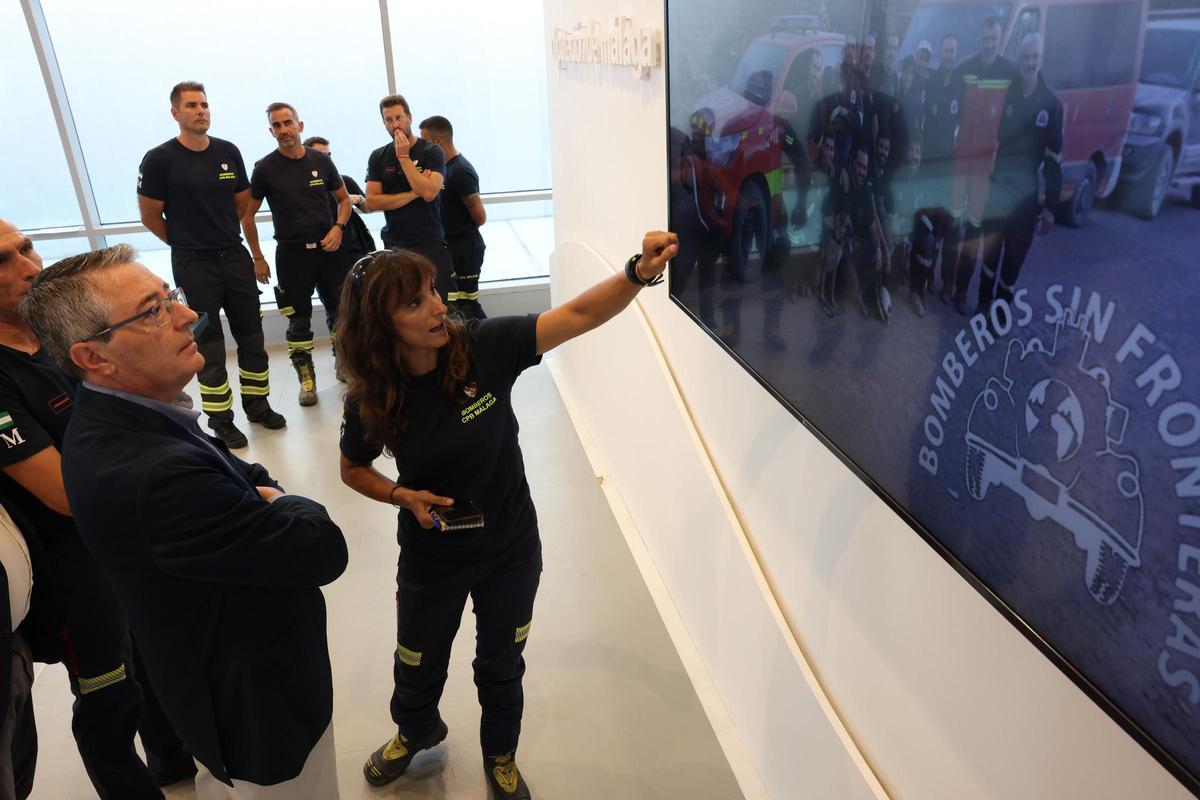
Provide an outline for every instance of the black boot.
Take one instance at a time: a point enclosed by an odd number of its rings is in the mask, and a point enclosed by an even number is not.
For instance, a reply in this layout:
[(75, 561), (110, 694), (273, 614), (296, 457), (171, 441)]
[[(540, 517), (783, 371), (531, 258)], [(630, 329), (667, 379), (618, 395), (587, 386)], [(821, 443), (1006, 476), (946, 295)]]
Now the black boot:
[(484, 758), (484, 766), (491, 797), (506, 800), (531, 800), (530, 790), (520, 773), (515, 762), (515, 750), (502, 756)]
[(393, 781), (404, 773), (417, 753), (435, 746), (443, 741), (449, 732), (444, 722), (439, 719), (437, 727), (430, 735), (421, 741), (411, 740), (398, 733), (370, 755), (363, 767), (364, 776), (370, 785), (378, 787)]
[(263, 425), (267, 429), (274, 430), (283, 429), (286, 425), (286, 419), (270, 407), (268, 400), (265, 396), (243, 399), (243, 406), (249, 422)]
[(313, 406), (319, 401), (316, 390), (315, 371), (312, 363), (305, 361), (295, 361), (294, 366), (298, 375), (299, 389), (298, 403), (303, 407)]
[(238, 449), (246, 447), (248, 443), (247, 437), (235, 426), (232, 414), (228, 416), (211, 416), (208, 420), (208, 425), (213, 431), (214, 435), (218, 438), (230, 449)]

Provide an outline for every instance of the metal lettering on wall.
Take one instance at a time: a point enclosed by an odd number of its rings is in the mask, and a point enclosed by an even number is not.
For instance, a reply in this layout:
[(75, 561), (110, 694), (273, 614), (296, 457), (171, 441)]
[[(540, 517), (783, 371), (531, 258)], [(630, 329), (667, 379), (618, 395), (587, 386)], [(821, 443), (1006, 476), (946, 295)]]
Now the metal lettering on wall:
[(672, 298), (792, 411), (811, 425), (833, 450), (1102, 707), (1194, 792), (1200, 792), (1200, 327), (1200, 280), (1194, 268), (1200, 240), (1200, 7), (1159, 9), (1145, 0), (934, 0), (809, 2), (798, 15), (776, 0), (668, 0), (670, 224), (682, 241), (670, 273)]
[(560, 69), (567, 69), (571, 63), (589, 63), (629, 67), (642, 79), (649, 78), (652, 68), (662, 66), (662, 31), (656, 28), (637, 28), (630, 17), (622, 16), (614, 19), (607, 29), (596, 21), (578, 24), (572, 29), (555, 28), (552, 40), (552, 54)]

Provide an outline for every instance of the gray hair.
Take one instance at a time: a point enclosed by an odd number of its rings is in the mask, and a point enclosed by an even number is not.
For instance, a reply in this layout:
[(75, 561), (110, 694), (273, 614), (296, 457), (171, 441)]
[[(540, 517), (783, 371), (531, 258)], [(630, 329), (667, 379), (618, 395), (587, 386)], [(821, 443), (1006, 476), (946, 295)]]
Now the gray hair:
[(1027, 45), (1031, 43), (1035, 44), (1039, 55), (1043, 54), (1044, 42), (1042, 35), (1038, 31), (1034, 31), (1027, 34), (1022, 38), (1020, 51), (1024, 51)]
[[(112, 309), (98, 298), (91, 276), (106, 269), (133, 262), (136, 257), (136, 249), (126, 244), (119, 245), (82, 254), (58, 261), (35, 277), (26, 296), (18, 303), (18, 311), (35, 332), (51, 359), (70, 377), (81, 379), (85, 376), (71, 359), (70, 348), (76, 343), (90, 339), (109, 325), (108, 317)], [(97, 339), (107, 341), (110, 333)]]

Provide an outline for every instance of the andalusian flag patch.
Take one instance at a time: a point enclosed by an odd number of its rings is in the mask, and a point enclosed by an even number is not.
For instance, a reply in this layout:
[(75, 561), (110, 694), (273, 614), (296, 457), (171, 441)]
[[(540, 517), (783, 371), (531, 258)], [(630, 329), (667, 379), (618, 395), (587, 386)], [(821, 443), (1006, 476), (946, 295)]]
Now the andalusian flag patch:
[(9, 412), (5, 411), (0, 411), (0, 431), (8, 430), (10, 428), (14, 427), (15, 424)]

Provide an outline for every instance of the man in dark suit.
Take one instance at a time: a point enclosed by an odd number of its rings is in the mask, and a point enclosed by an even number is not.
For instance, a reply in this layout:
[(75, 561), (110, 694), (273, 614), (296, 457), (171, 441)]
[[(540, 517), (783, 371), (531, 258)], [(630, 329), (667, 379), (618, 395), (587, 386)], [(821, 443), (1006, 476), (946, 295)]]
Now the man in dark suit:
[[(190, 778), (196, 771), (194, 761), (161, 712), (145, 676), (113, 590), (79, 536), (63, 486), (60, 455), (78, 381), (67, 378), (53, 362), (17, 309), (43, 264), (30, 238), (5, 221), (0, 219), (0, 498), (15, 517), (23, 518), (35, 578), (30, 613), (22, 628), (34, 661), (64, 664), (74, 698), (70, 725), (83, 764), (99, 798), (163, 800), (159, 786)], [(145, 763), (135, 750), (134, 733), (139, 731), (147, 757)], [(31, 741), (36, 742), (33, 722), (27, 726)]]
[(203, 363), (191, 332), (198, 319), (180, 295), (134, 259), (133, 249), (123, 245), (67, 259), (41, 272), (20, 307), (50, 355), (67, 374), (83, 380), (63, 446), (63, 481), (82, 538), (110, 577), (168, 717), (203, 767), (196, 782), (198, 798), (239, 797), (337, 798), (332, 726), (332, 688), (321, 587), (339, 577), (348, 562), (342, 533), (317, 502), (284, 493), (263, 467), (237, 460), (220, 440), (202, 433), (195, 414), (172, 403)]

